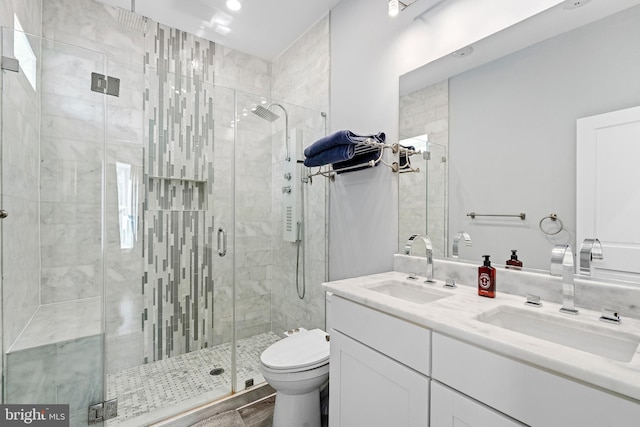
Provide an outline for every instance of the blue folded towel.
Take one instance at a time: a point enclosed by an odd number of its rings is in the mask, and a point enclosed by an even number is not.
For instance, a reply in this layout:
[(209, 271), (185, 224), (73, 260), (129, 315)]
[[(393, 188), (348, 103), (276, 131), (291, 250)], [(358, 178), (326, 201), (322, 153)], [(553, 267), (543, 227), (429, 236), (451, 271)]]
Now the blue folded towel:
[(304, 150), (305, 159), (304, 164), (309, 167), (318, 166), (344, 161), (353, 158), (355, 151), (355, 144), (372, 139), (377, 142), (384, 142), (386, 136), (383, 132), (373, 135), (359, 135), (347, 130), (343, 130), (319, 139)]
[(320, 152), (310, 157), (305, 158), (304, 165), (308, 167), (323, 166), (332, 163), (344, 161), (354, 158), (355, 148), (355, 144), (351, 144), (349, 145), (338, 145)]

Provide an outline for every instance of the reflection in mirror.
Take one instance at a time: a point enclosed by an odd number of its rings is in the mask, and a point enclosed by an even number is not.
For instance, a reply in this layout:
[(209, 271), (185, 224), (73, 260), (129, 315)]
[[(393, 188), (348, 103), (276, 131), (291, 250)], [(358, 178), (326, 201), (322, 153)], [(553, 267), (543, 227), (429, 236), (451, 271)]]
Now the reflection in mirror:
[[(566, 10), (561, 4), (473, 45), (475, 52), (463, 61), (492, 48), (506, 50), (509, 54), (501, 57), (495, 51), (490, 54), (491, 62), (480, 61), (472, 67), (461, 65), (463, 70), (451, 68), (446, 76), (437, 74), (443, 69), (442, 62), (461, 60), (447, 57), (421, 68), (420, 75), (425, 76), (423, 86), (416, 84), (416, 72), (400, 78), (400, 139), (427, 133), (430, 141), (446, 146), (449, 156), (445, 195), (448, 212), (443, 228), (447, 231), (445, 256), (451, 254), (452, 233), (465, 229), (473, 238), (473, 246), (464, 249), (460, 257), (480, 264), (483, 254), (490, 254), (497, 264), (503, 264), (515, 248), (525, 268), (549, 270), (551, 249), (557, 244), (570, 244), (576, 250), (576, 160), (576, 121), (581, 118), (640, 105), (640, 1), (614, 0), (608, 2), (588, 2), (580, 9)], [(420, 217), (417, 224), (401, 223), (409, 219), (402, 215), (410, 184), (403, 175), (400, 180), (400, 229), (417, 233), (429, 228)], [(539, 227), (540, 220), (553, 212), (564, 222), (563, 231), (553, 235), (544, 233)], [(526, 47), (520, 50), (505, 47), (505, 37), (512, 42), (522, 27), (527, 31), (522, 37)], [(526, 220), (515, 217), (468, 217), (469, 212), (492, 214), (526, 214)], [(428, 180), (420, 183), (426, 201), (434, 183)], [(538, 39), (534, 40), (526, 34), (537, 32)], [(545, 39), (549, 33), (556, 36)]]
[(416, 145), (416, 140), (429, 141), (424, 149), (427, 154), (422, 158), (411, 156), (412, 167), (419, 167), (419, 172), (399, 175), (399, 248), (404, 247), (404, 242), (411, 234), (427, 234), (433, 242), (433, 252), (435, 257), (444, 257), (447, 252), (447, 217), (448, 213), (447, 190), (448, 173), (447, 168), (448, 120), (447, 81), (419, 90), (400, 99), (400, 144), (407, 146)]
[(447, 178), (446, 167), (446, 147), (439, 144), (426, 142), (426, 135), (399, 140), (402, 146), (412, 146), (423, 152), (423, 156), (414, 156), (410, 158), (411, 165), (418, 172), (401, 174), (399, 181), (400, 188), (399, 233), (399, 247), (402, 248), (408, 237), (414, 234), (426, 234), (432, 242), (434, 256), (443, 257), (447, 248), (446, 211), (447, 202), (446, 197), (446, 182)]

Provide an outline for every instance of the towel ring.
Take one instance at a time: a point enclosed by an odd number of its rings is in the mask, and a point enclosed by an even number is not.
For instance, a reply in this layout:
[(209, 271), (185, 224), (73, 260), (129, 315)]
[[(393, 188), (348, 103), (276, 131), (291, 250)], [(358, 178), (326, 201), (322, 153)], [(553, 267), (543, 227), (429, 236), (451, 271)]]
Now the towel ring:
[[(561, 220), (559, 219), (557, 214), (553, 213), (551, 213), (551, 214), (547, 216), (542, 218), (539, 223), (539, 227), (541, 231), (545, 234), (550, 235), (555, 235), (559, 233), (563, 230), (563, 224)], [(551, 220), (552, 222), (556, 222), (556, 220), (559, 225), (559, 229), (557, 231), (553, 232), (549, 232), (544, 230), (542, 226), (545, 221), (546, 220)]]

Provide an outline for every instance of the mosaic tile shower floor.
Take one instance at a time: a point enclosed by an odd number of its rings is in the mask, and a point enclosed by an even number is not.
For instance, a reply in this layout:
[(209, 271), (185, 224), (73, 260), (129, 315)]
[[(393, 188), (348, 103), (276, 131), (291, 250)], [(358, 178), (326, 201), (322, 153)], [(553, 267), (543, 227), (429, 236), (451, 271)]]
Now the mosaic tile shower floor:
[[(107, 399), (118, 398), (118, 417), (108, 422), (108, 426), (123, 425), (143, 425), (150, 421), (155, 421), (159, 414), (164, 413), (168, 416), (195, 406), (206, 403), (229, 394), (231, 390), (231, 344), (227, 343), (212, 348), (195, 351), (190, 353), (124, 370), (107, 376)], [(237, 341), (237, 390), (244, 390), (245, 380), (252, 379), (258, 384), (264, 381), (259, 369), (259, 358), (263, 350), (281, 338), (274, 333), (268, 332)], [(218, 376), (209, 374), (215, 368), (223, 368), (224, 372)]]

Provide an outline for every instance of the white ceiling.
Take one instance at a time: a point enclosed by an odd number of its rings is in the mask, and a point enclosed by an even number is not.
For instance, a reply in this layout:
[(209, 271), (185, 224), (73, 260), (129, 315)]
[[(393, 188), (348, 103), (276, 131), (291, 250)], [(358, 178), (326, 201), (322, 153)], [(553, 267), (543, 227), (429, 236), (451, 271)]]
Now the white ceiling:
[[(202, 37), (233, 49), (271, 61), (286, 49), (333, 8), (341, 0), (240, 0), (243, 6), (239, 12), (229, 11), (225, 5), (225, 0), (133, 0), (135, 11), (156, 21)], [(103, 3), (132, 10), (132, 0), (97, 0)], [(385, 1), (380, 1), (380, 7), (386, 7)], [(228, 33), (223, 34), (225, 27), (229, 29)]]
[(573, 8), (577, 0), (550, 1), (556, 5), (472, 44), (473, 53), (463, 58), (452, 55), (447, 55), (440, 58), (401, 76), (400, 81), (400, 94), (405, 95), (486, 63), (523, 48), (595, 21), (639, 4), (640, 0), (620, 0), (580, 1), (584, 7)]

